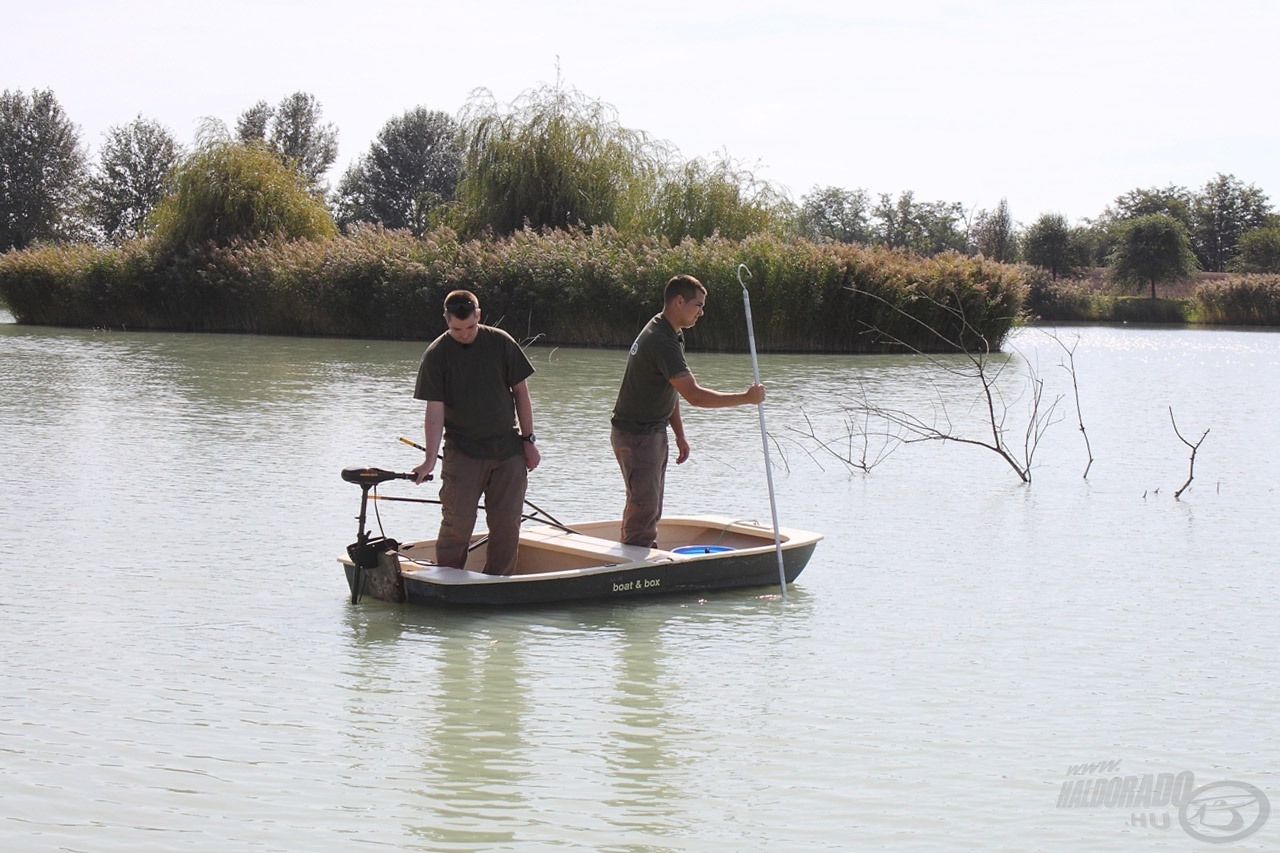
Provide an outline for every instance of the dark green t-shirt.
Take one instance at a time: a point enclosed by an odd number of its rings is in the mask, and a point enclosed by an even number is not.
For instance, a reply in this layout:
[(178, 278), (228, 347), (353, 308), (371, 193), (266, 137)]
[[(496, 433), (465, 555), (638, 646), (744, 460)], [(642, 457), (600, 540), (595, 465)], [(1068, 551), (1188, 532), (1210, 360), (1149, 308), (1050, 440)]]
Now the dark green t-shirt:
[(641, 434), (665, 430), (677, 402), (677, 392), (669, 380), (690, 371), (685, 359), (683, 336), (659, 313), (642, 329), (631, 348), (613, 412), (612, 425), (625, 433)]
[(461, 345), (446, 332), (431, 343), (424, 353), (418, 370), (414, 399), (443, 402), (445, 450), (454, 449), (470, 457), (482, 459), (500, 459), (520, 455), (523, 451), (511, 388), (535, 372), (521, 348), (504, 330), (479, 324), (476, 338), (471, 344)]

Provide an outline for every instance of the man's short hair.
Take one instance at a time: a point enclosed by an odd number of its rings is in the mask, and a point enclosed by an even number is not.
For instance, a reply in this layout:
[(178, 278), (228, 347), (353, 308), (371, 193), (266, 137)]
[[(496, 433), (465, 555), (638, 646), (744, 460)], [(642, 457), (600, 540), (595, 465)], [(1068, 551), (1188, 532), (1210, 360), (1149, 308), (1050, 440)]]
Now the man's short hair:
[(480, 308), (479, 301), (475, 294), (467, 290), (453, 290), (445, 297), (444, 304), (445, 313), (452, 315), (458, 319), (464, 320), (470, 317), (474, 311)]
[(664, 304), (670, 304), (675, 297), (680, 296), (687, 300), (695, 298), (698, 294), (707, 294), (707, 288), (694, 276), (686, 274), (681, 274), (672, 277), (666, 284), (664, 290)]

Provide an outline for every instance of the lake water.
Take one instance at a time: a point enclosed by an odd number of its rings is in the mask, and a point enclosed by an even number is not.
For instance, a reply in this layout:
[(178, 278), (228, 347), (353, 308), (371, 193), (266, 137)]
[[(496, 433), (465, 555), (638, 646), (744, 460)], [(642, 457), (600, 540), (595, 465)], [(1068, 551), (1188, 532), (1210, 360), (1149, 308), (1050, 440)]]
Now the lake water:
[[(1019, 330), (1001, 376), (1007, 429), (1016, 448), (1027, 425), (1027, 369), (1045, 381), (1045, 403), (1066, 394), (1037, 451), (1030, 486), (990, 451), (955, 443), (908, 443), (862, 473), (837, 459), (881, 451), (849, 407), (863, 399), (939, 422), (945, 409), (958, 436), (983, 436), (974, 385), (947, 372), (959, 359), (769, 355), (761, 358), (781, 523), (827, 534), (784, 602), (775, 589), (498, 612), (418, 610), (366, 600), (353, 608), (336, 558), (354, 536), (360, 489), (339, 479), (340, 468), (363, 463), (407, 471), (420, 457), (396, 437), (421, 438), (421, 406), (409, 397), (421, 343), (61, 330), (0, 325), (0, 547), (6, 591), (0, 598), (0, 848), (24, 851), (256, 850), (1165, 850), (1218, 849), (1183, 828), (1223, 837), (1264, 817), (1253, 787), (1280, 808), (1280, 527), (1277, 523), (1280, 334), (1233, 330), (1078, 327), (1057, 331), (1073, 347), (1085, 432), (1079, 431), (1063, 347), (1039, 329)], [(544, 463), (531, 478), (530, 499), (565, 522), (617, 515), (623, 492), (608, 443), (608, 413), (624, 361), (620, 351), (531, 349), (537, 373), (530, 381)], [(668, 475), (668, 513), (711, 512), (770, 520), (756, 409), (687, 412), (693, 459)], [(736, 390), (751, 379), (748, 356), (690, 353), (702, 384)], [(438, 517), (433, 506), (380, 503), (386, 532), (401, 539), (433, 536)], [(1280, 814), (1229, 849), (1280, 848)], [(1190, 773), (1206, 807), (1160, 800), (1169, 779), (1190, 795)], [(1184, 437), (1201, 443), (1188, 491), (1189, 451), (1172, 430), (1170, 408)], [(1139, 797), (1106, 796), (1114, 778), (1134, 778)], [(400, 482), (381, 493), (428, 495)], [(1096, 458), (1085, 480), (1085, 435)]]

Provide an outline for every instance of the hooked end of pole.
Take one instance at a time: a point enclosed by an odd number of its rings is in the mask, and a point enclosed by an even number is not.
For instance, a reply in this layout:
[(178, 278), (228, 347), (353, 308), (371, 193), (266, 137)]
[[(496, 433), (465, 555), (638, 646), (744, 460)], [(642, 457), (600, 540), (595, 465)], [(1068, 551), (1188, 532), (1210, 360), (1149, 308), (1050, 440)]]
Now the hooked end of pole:
[(740, 263), (737, 268), (737, 278), (741, 287), (745, 291), (747, 288), (744, 279), (744, 273), (746, 278), (751, 278), (752, 274), (748, 267), (744, 264)]

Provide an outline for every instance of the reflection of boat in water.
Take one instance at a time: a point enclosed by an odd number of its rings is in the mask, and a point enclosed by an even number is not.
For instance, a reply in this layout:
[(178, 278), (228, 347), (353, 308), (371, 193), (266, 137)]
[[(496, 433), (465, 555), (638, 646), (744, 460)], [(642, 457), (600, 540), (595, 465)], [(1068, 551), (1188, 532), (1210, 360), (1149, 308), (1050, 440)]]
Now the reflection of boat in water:
[[(391, 479), (408, 479), (412, 476), (373, 468), (347, 468), (342, 477), (363, 487), (358, 537), (342, 559), (354, 603), (365, 593), (382, 600), (426, 603), (488, 605), (527, 604), (777, 585), (779, 539), (784, 577), (789, 584), (802, 572), (822, 535), (784, 527), (776, 535), (772, 527), (715, 515), (666, 517), (659, 524), (657, 548), (626, 545), (617, 541), (621, 521), (611, 520), (567, 525), (535, 515), (525, 517), (533, 523), (522, 526), (516, 567), (511, 575), (495, 575), (436, 564), (434, 540), (404, 543), (382, 536), (374, 538), (365, 528), (367, 499), (425, 501), (421, 499), (369, 496), (370, 489)], [(474, 536), (468, 560), (484, 565), (486, 536)]]

